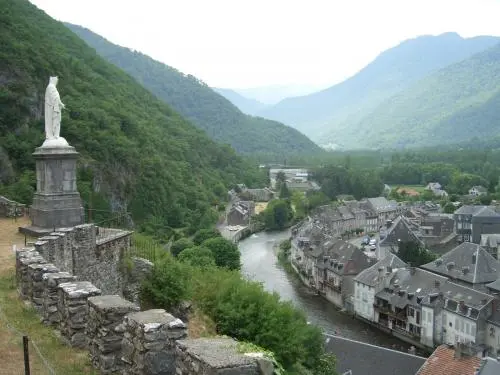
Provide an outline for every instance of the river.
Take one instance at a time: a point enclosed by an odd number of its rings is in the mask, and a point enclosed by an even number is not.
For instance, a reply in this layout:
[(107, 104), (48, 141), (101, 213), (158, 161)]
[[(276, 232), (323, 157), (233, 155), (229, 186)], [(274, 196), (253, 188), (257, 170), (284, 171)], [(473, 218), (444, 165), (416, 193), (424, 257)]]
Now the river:
[(341, 336), (351, 339), (385, 347), (390, 347), (406, 351), (410, 345), (401, 341), (341, 312), (323, 298), (313, 293), (306, 287), (293, 275), (288, 274), (278, 262), (276, 251), (272, 246), (289, 237), (289, 231), (274, 233), (267, 233), (263, 232), (255, 234), (239, 242), (239, 248), (241, 252), (242, 272), (247, 278), (257, 281), (262, 282), (266, 290), (276, 292), (285, 300), (290, 300), (295, 305), (306, 313), (309, 322), (320, 327), (327, 333), (336, 333)]

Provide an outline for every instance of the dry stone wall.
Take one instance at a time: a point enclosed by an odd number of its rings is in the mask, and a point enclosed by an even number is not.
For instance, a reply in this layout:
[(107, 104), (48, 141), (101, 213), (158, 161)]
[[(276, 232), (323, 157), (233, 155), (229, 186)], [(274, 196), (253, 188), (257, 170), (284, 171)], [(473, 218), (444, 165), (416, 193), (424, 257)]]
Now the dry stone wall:
[[(83, 281), (70, 273), (61, 270), (57, 264), (65, 264), (52, 257), (53, 263), (48, 262), (36, 249), (21, 249), (16, 252), (16, 273), (20, 296), (35, 304), (44, 322), (59, 330), (64, 341), (69, 345), (88, 349), (93, 366), (102, 374), (143, 375), (273, 375), (273, 364), (258, 354), (246, 355), (238, 352), (236, 340), (228, 338), (187, 339), (187, 326), (183, 321), (161, 309), (140, 311), (138, 306), (118, 295), (102, 295), (101, 289), (89, 281)], [(54, 239), (42, 240), (50, 244), (38, 244), (38, 248), (52, 255), (51, 251), (64, 255), (64, 247), (51, 241), (68, 240), (64, 235), (53, 235)], [(146, 261), (136, 259), (134, 263), (144, 267), (136, 273), (137, 278), (153, 266)]]

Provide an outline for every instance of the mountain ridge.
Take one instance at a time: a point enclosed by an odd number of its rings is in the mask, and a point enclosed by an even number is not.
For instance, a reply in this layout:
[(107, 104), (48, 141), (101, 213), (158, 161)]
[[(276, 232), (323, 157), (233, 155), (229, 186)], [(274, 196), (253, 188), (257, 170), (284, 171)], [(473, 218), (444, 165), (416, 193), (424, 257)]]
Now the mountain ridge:
[(259, 111), (266, 107), (266, 104), (254, 99), (245, 96), (232, 89), (226, 88), (220, 88), (212, 87), (213, 90), (224, 97), (228, 100), (234, 105), (242, 112), (246, 114), (255, 116)]
[(139, 52), (113, 44), (101, 36), (82, 26), (64, 23), (69, 29), (81, 38), (103, 58), (128, 73), (156, 96), (167, 103), (197, 126), (207, 132), (210, 137), (216, 141), (229, 144), (239, 152), (243, 154), (254, 154), (259, 153), (266, 154), (281, 158), (296, 154), (306, 154), (323, 152), (318, 146), (298, 130), (275, 121), (256, 116), (250, 116), (243, 113), (227, 99), (213, 90), (206, 84), (192, 75), (186, 75), (173, 68)]
[[(337, 139), (341, 130), (354, 124), (388, 98), (434, 71), (461, 60), (494, 45), (500, 38), (487, 36), (468, 38), (463, 38), (456, 33), (445, 33), (438, 36), (426, 35), (404, 41), (396, 46), (384, 51), (357, 73), (340, 83), (315, 93), (297, 98), (287, 98), (276, 105), (265, 109), (259, 113), (261, 116), (285, 122), (308, 134), (313, 140), (322, 141)], [(336, 127), (341, 128), (336, 132), (330, 134)]]

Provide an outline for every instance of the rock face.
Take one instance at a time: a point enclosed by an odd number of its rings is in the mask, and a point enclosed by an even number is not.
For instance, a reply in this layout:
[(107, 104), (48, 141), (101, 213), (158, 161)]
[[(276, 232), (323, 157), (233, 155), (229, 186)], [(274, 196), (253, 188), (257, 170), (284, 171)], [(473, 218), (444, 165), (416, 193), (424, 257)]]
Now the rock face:
[(61, 315), (60, 322), (60, 329), (62, 337), (72, 346), (83, 348), (87, 347), (87, 337), (85, 331), (88, 318), (88, 307), (87, 300), (89, 297), (96, 296), (101, 294), (101, 290), (96, 287), (91, 283), (87, 281), (78, 281), (60, 284), (59, 289), (59, 304), (58, 309)]
[(67, 272), (57, 272), (55, 273), (43, 274), (43, 283), (44, 287), (43, 296), (42, 317), (45, 324), (54, 326), (58, 326), (60, 322), (61, 314), (59, 311), (59, 295), (58, 290), (60, 284), (76, 281), (76, 277)]
[(101, 374), (118, 373), (122, 368), (123, 363), (121, 359), (123, 333), (124, 333), (123, 319), (126, 314), (139, 311), (139, 307), (117, 295), (106, 295), (104, 296), (89, 297), (88, 302), (89, 315), (86, 330), (86, 334), (88, 338), (90, 356), (93, 366), (99, 370)]
[(237, 343), (234, 339), (228, 338), (201, 338), (197, 339), (178, 340), (177, 344), (176, 353), (176, 374), (183, 375), (272, 375), (274, 370), (272, 363), (268, 360), (260, 356), (249, 356), (238, 352), (237, 347)]
[(122, 343), (122, 359), (125, 363), (123, 375), (168, 375), (176, 373), (175, 364), (176, 340), (187, 337), (187, 327), (180, 319), (176, 318), (162, 309), (154, 309), (127, 315), (124, 320), (124, 337)]

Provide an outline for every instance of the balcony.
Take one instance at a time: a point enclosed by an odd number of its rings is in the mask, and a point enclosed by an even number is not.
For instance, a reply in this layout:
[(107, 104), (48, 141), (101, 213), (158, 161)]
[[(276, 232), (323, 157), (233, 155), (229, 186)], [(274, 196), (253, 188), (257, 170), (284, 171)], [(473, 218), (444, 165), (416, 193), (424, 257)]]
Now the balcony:
[(373, 306), (375, 310), (379, 311), (379, 313), (381, 313), (385, 314), (394, 319), (400, 320), (402, 321), (406, 321), (407, 319), (406, 311), (402, 310), (398, 312), (393, 311), (388, 305), (384, 306), (385, 305), (379, 305), (375, 303), (374, 302)]

